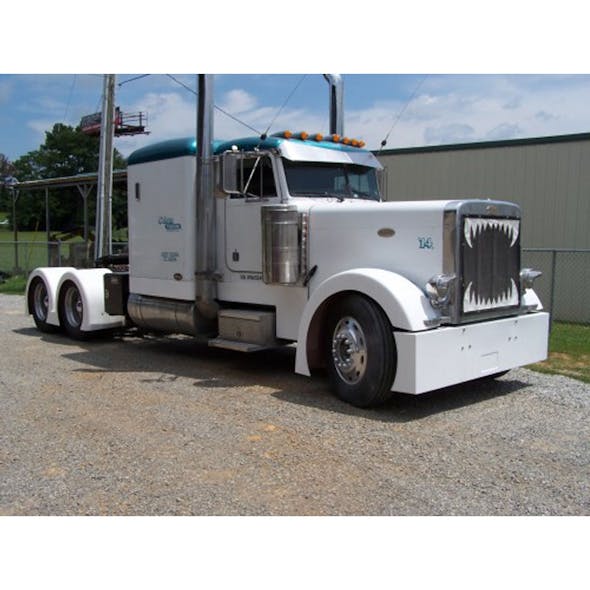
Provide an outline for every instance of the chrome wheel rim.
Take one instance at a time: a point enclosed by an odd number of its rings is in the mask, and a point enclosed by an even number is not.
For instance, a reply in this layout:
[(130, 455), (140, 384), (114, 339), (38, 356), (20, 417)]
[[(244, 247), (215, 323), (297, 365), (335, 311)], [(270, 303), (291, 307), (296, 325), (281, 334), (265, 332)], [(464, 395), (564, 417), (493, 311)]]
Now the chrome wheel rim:
[(82, 324), (83, 310), (83, 303), (79, 292), (76, 287), (69, 287), (66, 292), (64, 303), (64, 310), (68, 324), (74, 327), (78, 327)]
[(35, 286), (33, 294), (33, 304), (35, 316), (42, 321), (46, 321), (48, 312), (49, 303), (47, 290), (45, 285), (43, 281), (38, 281)]
[(367, 356), (366, 339), (361, 326), (353, 317), (348, 316), (341, 318), (336, 326), (333, 334), (332, 343), (332, 356), (336, 370), (341, 379), (348, 384), (353, 385), (359, 382), (363, 378), (367, 364)]

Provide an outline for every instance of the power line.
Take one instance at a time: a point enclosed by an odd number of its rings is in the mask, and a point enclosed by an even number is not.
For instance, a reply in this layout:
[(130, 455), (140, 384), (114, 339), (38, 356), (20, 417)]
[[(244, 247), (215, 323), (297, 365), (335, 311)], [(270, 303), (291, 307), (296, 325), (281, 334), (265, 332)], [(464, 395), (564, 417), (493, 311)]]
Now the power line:
[(410, 103), (411, 103), (418, 91), (428, 76), (427, 73), (420, 81), (415, 88), (412, 94), (401, 110), (396, 118), (393, 123), (391, 128), (381, 143), (379, 152), (385, 147), (388, 138), (391, 133), (401, 118), (401, 117)]
[(270, 129), (286, 105), (296, 91), (307, 76), (305, 73), (298, 82), (286, 99), (265, 131), (262, 136), (263, 140), (266, 137)]
[(198, 93), (193, 89), (185, 84), (181, 81), (176, 78), (172, 75), (168, 74), (166, 74), (166, 76), (173, 80), (176, 83), (195, 95), (196, 96), (198, 96)]
[(120, 87), (125, 84), (150, 76), (150, 74), (146, 74), (142, 75), (139, 75), (123, 81), (117, 84)]
[[(259, 131), (243, 121), (232, 115), (220, 107), (214, 104), (214, 108), (233, 120), (242, 125), (253, 131), (258, 135), (260, 135)], [(177, 79), (173, 76), (169, 74), (166, 74), (169, 78), (196, 96), (199, 94), (193, 89), (188, 86), (181, 81)]]

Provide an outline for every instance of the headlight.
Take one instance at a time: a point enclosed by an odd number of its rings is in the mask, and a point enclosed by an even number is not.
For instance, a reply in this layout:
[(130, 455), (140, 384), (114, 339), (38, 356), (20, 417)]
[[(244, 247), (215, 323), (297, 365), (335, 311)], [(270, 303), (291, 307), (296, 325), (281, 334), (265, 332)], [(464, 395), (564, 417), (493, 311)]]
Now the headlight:
[(520, 273), (520, 277), (521, 287), (523, 291), (527, 289), (531, 289), (535, 280), (542, 275), (543, 272), (528, 268), (523, 268)]
[(434, 308), (438, 309), (446, 307), (452, 302), (454, 287), (455, 275), (446, 275), (440, 274), (431, 278), (426, 285), (426, 292), (429, 298), (431, 304)]

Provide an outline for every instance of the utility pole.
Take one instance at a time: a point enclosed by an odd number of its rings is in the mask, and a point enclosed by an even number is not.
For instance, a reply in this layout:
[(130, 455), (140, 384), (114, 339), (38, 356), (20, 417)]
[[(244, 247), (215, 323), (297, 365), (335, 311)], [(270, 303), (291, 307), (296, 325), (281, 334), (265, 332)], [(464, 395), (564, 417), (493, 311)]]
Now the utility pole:
[(8, 186), (12, 194), (12, 219), (13, 229), (14, 251), (14, 271), (16, 275), (20, 272), (18, 254), (18, 227), (16, 215), (16, 203), (18, 199), (19, 195), (19, 191), (13, 186)]
[(95, 248), (95, 260), (112, 254), (112, 207), (114, 128), (115, 102), (114, 98), (115, 88), (115, 74), (110, 74), (104, 75), (100, 140), (99, 163), (97, 192), (96, 215)]

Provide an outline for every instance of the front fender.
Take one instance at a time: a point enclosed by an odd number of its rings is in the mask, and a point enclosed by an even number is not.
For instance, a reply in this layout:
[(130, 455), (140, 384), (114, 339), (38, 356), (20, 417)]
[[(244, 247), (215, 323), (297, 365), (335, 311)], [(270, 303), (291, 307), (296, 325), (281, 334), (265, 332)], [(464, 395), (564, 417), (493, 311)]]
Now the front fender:
[(336, 295), (347, 292), (357, 292), (375, 301), (384, 311), (393, 327), (400, 330), (415, 332), (425, 330), (428, 321), (438, 319), (438, 314), (431, 306), (423, 291), (405, 277), (387, 270), (368, 268), (360, 268), (342, 272), (327, 279), (314, 290), (304, 309), (299, 326), (295, 368), (297, 373), (309, 376), (308, 348), (317, 346), (321, 344), (314, 341), (320, 332), (319, 327), (315, 324), (320, 318), (327, 302)]

